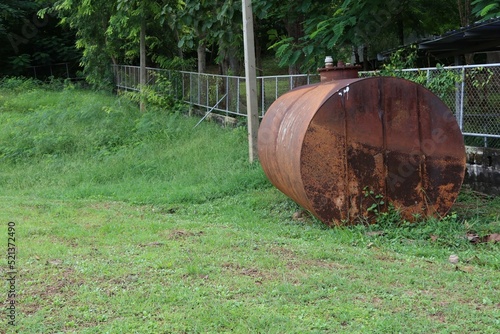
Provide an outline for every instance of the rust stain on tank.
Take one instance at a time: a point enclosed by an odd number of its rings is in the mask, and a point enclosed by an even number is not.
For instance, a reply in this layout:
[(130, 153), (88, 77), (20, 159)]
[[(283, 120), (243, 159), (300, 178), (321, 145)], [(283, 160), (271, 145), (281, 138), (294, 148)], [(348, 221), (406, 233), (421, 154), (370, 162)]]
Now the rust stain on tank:
[(462, 136), (454, 117), (444, 103), (432, 93), (420, 85), (403, 79), (386, 77), (344, 79), (301, 87), (283, 95), (271, 105), (260, 126), (258, 143), (260, 161), (267, 176), (276, 187), (328, 225), (339, 224), (354, 224), (371, 218), (368, 208), (378, 201), (371, 196), (365, 196), (366, 188), (383, 197), (385, 203), (391, 203), (402, 212), (404, 218), (410, 220), (417, 214), (421, 216), (442, 216), (446, 214), (458, 195), (465, 172), (465, 150)]

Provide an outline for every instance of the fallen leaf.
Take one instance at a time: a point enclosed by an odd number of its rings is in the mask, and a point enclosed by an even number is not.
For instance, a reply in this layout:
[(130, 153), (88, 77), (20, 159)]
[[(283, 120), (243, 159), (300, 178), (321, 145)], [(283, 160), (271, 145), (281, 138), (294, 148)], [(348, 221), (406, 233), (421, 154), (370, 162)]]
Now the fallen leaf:
[(383, 231), (370, 231), (365, 233), (367, 234), (365, 235), (370, 236), (381, 236), (385, 235), (385, 232)]
[(472, 266), (461, 266), (463, 267), (456, 266), (456, 269), (463, 272), (468, 273), (472, 273), (474, 269)]
[(477, 243), (481, 241), (481, 240), (477, 234), (469, 233), (467, 233), (466, 236), (468, 240), (472, 243)]
[(306, 212), (302, 210), (296, 212), (292, 215), (292, 219), (294, 220), (298, 220), (301, 221), (305, 218), (306, 214)]
[(485, 242), (494, 242), (492, 243), (500, 242), (500, 234), (496, 233), (492, 234), (491, 234), (485, 237)]
[(139, 275), (135, 274), (129, 274), (126, 278), (127, 281), (130, 282), (137, 282), (139, 279)]
[(432, 242), (436, 242), (438, 240), (438, 236), (436, 235), (431, 235), (430, 238)]
[(62, 260), (56, 259), (54, 260), (50, 260), (46, 261), (46, 265), (49, 265), (58, 266), (62, 264)]
[(453, 254), (451, 256), (450, 254), (449, 261), (450, 263), (455, 264), (459, 262), (459, 257), (457, 255)]

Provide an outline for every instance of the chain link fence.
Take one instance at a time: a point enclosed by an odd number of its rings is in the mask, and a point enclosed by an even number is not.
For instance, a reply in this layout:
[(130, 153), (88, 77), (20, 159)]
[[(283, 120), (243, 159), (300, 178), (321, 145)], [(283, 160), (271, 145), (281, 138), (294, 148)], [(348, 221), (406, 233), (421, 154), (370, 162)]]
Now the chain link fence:
[[(407, 69), (400, 71), (398, 76), (404, 77), (426, 86), (443, 100), (455, 115), (464, 136), (467, 145), (500, 148), (500, 63), (490, 65), (458, 66), (437, 68)], [(211, 74), (202, 74), (194, 72), (165, 70), (153, 68), (147, 68), (147, 85), (154, 85), (164, 78), (169, 84), (166, 93), (171, 95), (180, 100), (203, 109), (208, 113), (215, 111), (229, 115), (246, 117), (246, 97), (245, 78), (236, 76), (226, 76)], [(304, 74), (289, 76), (266, 76), (257, 78), (259, 107), (261, 118), (272, 103), (280, 96), (286, 92), (298, 86), (319, 82), (319, 75)], [(118, 89), (127, 90), (139, 90), (139, 66), (114, 65), (115, 82)], [(361, 72), (361, 76), (377, 75), (377, 72)]]
[[(194, 72), (168, 70), (153, 68), (147, 68), (147, 85), (154, 85), (165, 78), (171, 85), (167, 93), (171, 94), (177, 99), (211, 112), (216, 111), (229, 115), (247, 117), (246, 104), (246, 84), (245, 77), (198, 73)], [(271, 104), (280, 96), (286, 92), (296, 87), (319, 82), (319, 75), (305, 75), (298, 75), (266, 76), (257, 78), (259, 109), (260, 116), (262, 117)], [(139, 91), (140, 70), (139, 66), (113, 65), (116, 87), (122, 90)]]

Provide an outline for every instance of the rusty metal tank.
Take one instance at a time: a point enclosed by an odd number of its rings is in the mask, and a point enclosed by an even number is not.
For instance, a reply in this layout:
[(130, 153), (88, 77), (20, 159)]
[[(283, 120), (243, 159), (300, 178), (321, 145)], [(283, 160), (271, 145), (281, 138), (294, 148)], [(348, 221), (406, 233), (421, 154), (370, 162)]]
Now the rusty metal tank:
[(417, 216), (445, 216), (456, 199), (464, 178), (466, 158), (463, 137), (454, 116), (446, 105), (434, 94), (422, 86), (404, 79), (391, 77), (357, 78), (357, 72), (338, 67), (323, 70), (321, 83), (299, 87), (279, 97), (268, 109), (261, 123), (258, 136), (258, 147), (259, 159), (265, 173), (273, 185), (327, 225), (352, 224), (369, 221), (373, 222), (375, 209), (380, 212), (387, 210), (389, 203), (401, 212), (402, 218), (412, 221)]

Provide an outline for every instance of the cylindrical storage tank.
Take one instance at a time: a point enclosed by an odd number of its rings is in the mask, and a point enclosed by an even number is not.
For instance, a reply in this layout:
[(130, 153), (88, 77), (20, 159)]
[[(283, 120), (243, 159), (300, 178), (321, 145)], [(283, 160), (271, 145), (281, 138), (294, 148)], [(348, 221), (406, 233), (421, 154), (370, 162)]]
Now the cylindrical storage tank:
[(375, 211), (385, 211), (390, 203), (401, 212), (403, 218), (411, 221), (417, 216), (445, 216), (457, 197), (464, 178), (466, 157), (462, 134), (453, 115), (445, 104), (429, 90), (408, 80), (391, 77), (369, 77), (338, 80), (300, 87), (281, 96), (268, 109), (261, 123), (258, 138), (259, 158), (265, 173), (274, 186), (328, 225), (347, 224), (370, 221)]

